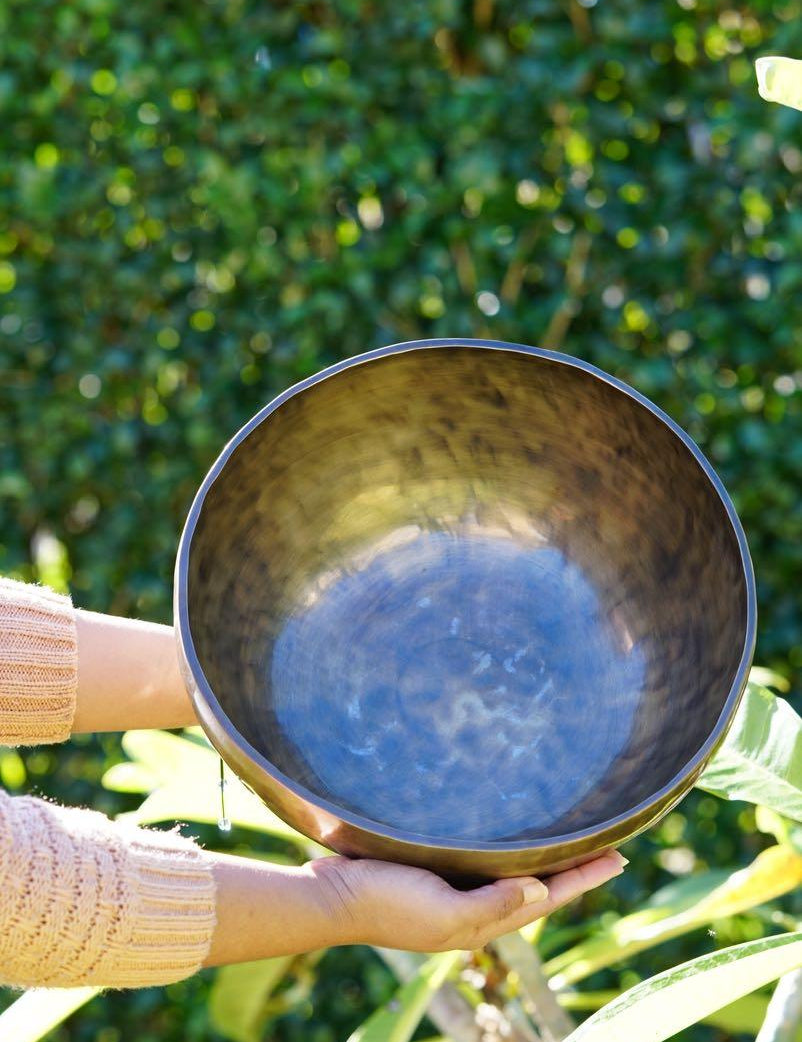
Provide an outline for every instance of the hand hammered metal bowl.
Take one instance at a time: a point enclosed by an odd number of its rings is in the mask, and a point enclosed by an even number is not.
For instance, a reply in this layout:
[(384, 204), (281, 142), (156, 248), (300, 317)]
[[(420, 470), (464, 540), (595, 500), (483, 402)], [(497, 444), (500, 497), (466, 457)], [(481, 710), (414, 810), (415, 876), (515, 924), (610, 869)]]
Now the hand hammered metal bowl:
[(285, 821), (336, 852), (416, 864), (457, 879), (551, 872), (586, 860), (651, 826), (687, 793), (722, 739), (740, 701), (753, 651), (756, 613), (753, 572), (742, 527), (719, 479), (689, 436), (633, 388), (574, 358), (517, 344), (480, 340), (430, 340), (398, 344), (348, 359), (289, 388), (261, 411), (228, 442), (194, 498), (176, 564), (176, 621), (185, 678), (202, 727), (232, 769)]

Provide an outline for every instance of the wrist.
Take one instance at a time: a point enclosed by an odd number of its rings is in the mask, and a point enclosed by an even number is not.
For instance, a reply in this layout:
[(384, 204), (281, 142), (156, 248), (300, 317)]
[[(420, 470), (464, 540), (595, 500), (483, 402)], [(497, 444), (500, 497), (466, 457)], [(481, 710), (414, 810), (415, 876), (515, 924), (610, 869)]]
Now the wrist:
[(305, 864), (300, 870), (309, 882), (311, 899), (315, 902), (327, 925), (327, 930), (331, 939), (327, 941), (328, 946), (370, 943), (369, 917), (365, 913), (365, 905), (357, 862), (344, 857), (334, 855), (316, 859)]
[(330, 884), (327, 871), (318, 872), (313, 863), (296, 868), (225, 854), (212, 854), (217, 892), (217, 922), (205, 966), (212, 966), (300, 953), (356, 942), (358, 931), (347, 907), (340, 902), (337, 890)]

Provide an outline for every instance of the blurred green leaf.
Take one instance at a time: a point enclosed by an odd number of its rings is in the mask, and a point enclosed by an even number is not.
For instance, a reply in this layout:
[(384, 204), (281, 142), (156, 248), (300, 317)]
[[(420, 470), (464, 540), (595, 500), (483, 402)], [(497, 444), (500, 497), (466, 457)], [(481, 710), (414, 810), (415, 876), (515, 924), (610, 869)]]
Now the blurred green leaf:
[[(175, 820), (217, 824), (221, 814), (219, 758), (211, 747), (185, 737), (162, 731), (128, 731), (122, 738), (123, 747), (132, 762), (113, 766), (103, 777), (103, 786), (116, 791), (149, 793), (139, 808), (120, 816), (137, 824), (148, 824)], [(322, 849), (285, 823), (268, 809), (261, 800), (232, 774), (226, 772), (226, 815), (233, 824), (268, 834), (292, 842), (306, 852)]]
[(403, 985), (392, 999), (377, 1011), (349, 1037), (348, 1042), (408, 1042), (424, 1015), (431, 999), (440, 986), (464, 958), (464, 954), (458, 951), (436, 954), (422, 966), (415, 978)]
[(791, 824), (787, 819), (766, 807), (758, 806), (755, 809), (755, 823), (758, 830), (766, 834), (772, 835), (778, 843), (785, 844), (791, 842)]
[(802, 855), (788, 845), (776, 845), (760, 853), (752, 864), (722, 879), (720, 873), (706, 873), (677, 882), (658, 894), (645, 909), (622, 918), (606, 929), (545, 963), (544, 971), (551, 979), (551, 987), (560, 988), (576, 983), (602, 968), (718, 919), (733, 915), (769, 901), (796, 888), (802, 881)]
[(0, 748), (0, 782), (5, 787), (12, 790), (22, 787), (25, 783), (27, 775), (25, 764), (18, 752), (12, 748)]
[(150, 793), (159, 786), (159, 778), (149, 770), (139, 763), (127, 761), (112, 765), (102, 776), (102, 785), (110, 791), (133, 794)]
[(244, 963), (221, 968), (218, 972), (209, 999), (210, 1018), (215, 1029), (232, 1042), (261, 1042), (267, 1017), (267, 1002), (296, 957), (289, 955), (266, 960)]
[(66, 547), (53, 533), (45, 529), (41, 529), (35, 533), (32, 543), (32, 551), (36, 577), (39, 582), (61, 593), (69, 593), (69, 582), (72, 572)]
[(662, 1042), (738, 998), (754, 991), (802, 964), (802, 931), (750, 942), (705, 955), (657, 975), (630, 989), (593, 1015), (568, 1037), (567, 1042), (619, 1042), (623, 1039), (637, 1039), (641, 1042)]

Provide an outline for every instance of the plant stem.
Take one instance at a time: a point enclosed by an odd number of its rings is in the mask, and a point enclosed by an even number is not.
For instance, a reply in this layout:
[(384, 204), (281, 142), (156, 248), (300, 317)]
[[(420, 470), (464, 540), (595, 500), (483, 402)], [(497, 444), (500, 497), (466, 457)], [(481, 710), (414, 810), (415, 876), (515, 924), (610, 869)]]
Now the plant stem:
[(545, 977), (539, 957), (534, 947), (526, 942), (519, 932), (513, 932), (497, 939), (492, 946), (509, 969), (515, 971), (518, 977), (525, 1006), (542, 1036), (543, 1042), (559, 1042), (571, 1033), (575, 1025), (570, 1017), (559, 1004)]
[(585, 289), (585, 272), (592, 241), (587, 232), (580, 230), (575, 234), (566, 264), (565, 279), (565, 296), (553, 315), (545, 332), (540, 339), (541, 347), (552, 350), (560, 350), (571, 323), (580, 308), (580, 301)]
[[(427, 1016), (451, 1042), (484, 1042), (487, 1033), (477, 1021), (475, 1011), (471, 1005), (453, 984), (446, 982), (435, 994), (427, 1011)], [(498, 1007), (499, 1026), (504, 1030), (503, 1037), (511, 1042), (547, 1042), (541, 1039), (520, 1009), (506, 1008), (502, 1010)], [(426, 958), (421, 955), (397, 950), (377, 947), (373, 948), (403, 984), (414, 976)]]
[[(427, 1015), (440, 1031), (454, 1042), (481, 1042), (482, 1032), (474, 1017), (474, 1012), (470, 1004), (451, 983), (446, 983), (435, 994), (427, 1011)], [(374, 949), (396, 975), (402, 984), (414, 977), (426, 957), (398, 950), (378, 947)]]

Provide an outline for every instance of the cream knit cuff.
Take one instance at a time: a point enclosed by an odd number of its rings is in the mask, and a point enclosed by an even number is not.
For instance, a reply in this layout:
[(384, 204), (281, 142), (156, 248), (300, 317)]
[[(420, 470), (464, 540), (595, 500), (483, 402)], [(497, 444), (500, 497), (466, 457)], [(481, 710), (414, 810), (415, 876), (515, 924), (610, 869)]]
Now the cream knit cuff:
[(195, 843), (177, 833), (142, 829), (116, 822), (95, 811), (60, 807), (32, 797), (10, 797), (0, 791), (0, 878), (6, 881), (0, 896), (0, 981), (16, 987), (69, 987), (91, 985), (107, 988), (126, 988), (162, 985), (183, 979), (199, 970), (209, 949), (215, 923), (215, 883), (211, 858)]
[(77, 655), (77, 629), (74, 609), (69, 597), (40, 586), (0, 577), (0, 745), (31, 745), (62, 742), (69, 738), (76, 705), (78, 668)]

